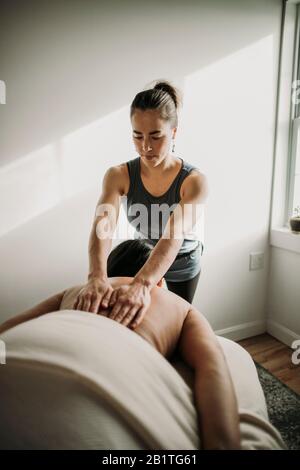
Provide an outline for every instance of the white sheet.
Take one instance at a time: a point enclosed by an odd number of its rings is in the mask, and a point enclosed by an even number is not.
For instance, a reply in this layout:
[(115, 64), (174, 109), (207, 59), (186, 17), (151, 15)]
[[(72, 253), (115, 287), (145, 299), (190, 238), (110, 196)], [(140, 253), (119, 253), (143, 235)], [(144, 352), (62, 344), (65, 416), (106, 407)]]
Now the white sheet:
[[(0, 338), (6, 342), (7, 364), (0, 366), (0, 448), (73, 449), (200, 449), (196, 410), (194, 406), (192, 390), (184, 379), (189, 372), (182, 363), (174, 364), (180, 373), (146, 341), (131, 330), (108, 318), (74, 310), (62, 310), (38, 318), (7, 331)], [(268, 421), (265, 402), (252, 359), (241, 347), (229, 340), (219, 338), (228, 362), (236, 389), (239, 403), (242, 439), (242, 448), (247, 449), (276, 449), (285, 448), (280, 435)]]

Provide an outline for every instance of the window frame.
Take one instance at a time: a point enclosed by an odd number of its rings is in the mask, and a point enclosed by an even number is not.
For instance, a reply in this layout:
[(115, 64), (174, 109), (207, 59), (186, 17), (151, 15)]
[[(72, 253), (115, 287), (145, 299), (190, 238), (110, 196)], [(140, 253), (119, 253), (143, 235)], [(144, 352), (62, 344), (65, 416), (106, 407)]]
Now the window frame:
[[(289, 122), (289, 133), (288, 156), (287, 181), (286, 187), (287, 189), (285, 207), (285, 226), (289, 228), (289, 219), (293, 215), (294, 205), (293, 207), (294, 200), (295, 178), (297, 147), (300, 143), (299, 128), (300, 130), (300, 103), (293, 104), (292, 97), (295, 90), (291, 87), (291, 106)], [(292, 85), (296, 80), (300, 80), (300, 53), (299, 49), (300, 45), (300, 4), (296, 4), (296, 21), (295, 36), (293, 56), (293, 60)], [(296, 89), (299, 89), (299, 84)]]

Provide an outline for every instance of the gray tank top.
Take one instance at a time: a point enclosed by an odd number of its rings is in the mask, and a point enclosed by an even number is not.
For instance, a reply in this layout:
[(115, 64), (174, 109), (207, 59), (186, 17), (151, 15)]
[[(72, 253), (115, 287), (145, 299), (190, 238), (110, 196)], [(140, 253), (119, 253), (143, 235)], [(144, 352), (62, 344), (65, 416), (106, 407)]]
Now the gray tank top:
[[(140, 238), (145, 239), (154, 246), (162, 236), (168, 219), (171, 214), (180, 200), (180, 188), (183, 181), (193, 169), (198, 170), (198, 168), (186, 162), (181, 157), (182, 163), (181, 169), (166, 192), (160, 196), (154, 196), (147, 191), (142, 182), (141, 175), (140, 156), (127, 162), (128, 171), (130, 180), (130, 186), (127, 195), (122, 197), (122, 204), (129, 223), (135, 228), (134, 239)], [(178, 254), (187, 253), (197, 248), (200, 244), (199, 235), (195, 227), (186, 236), (180, 249)]]

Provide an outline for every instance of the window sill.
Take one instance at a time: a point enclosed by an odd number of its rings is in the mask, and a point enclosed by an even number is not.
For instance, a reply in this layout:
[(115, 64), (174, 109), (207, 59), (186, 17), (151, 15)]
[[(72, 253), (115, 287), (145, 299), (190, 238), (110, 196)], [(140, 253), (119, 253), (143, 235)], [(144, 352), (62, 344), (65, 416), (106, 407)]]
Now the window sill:
[(285, 227), (278, 227), (271, 230), (270, 242), (271, 246), (277, 247), (294, 252), (300, 253), (300, 232), (296, 233), (292, 232), (289, 228)]

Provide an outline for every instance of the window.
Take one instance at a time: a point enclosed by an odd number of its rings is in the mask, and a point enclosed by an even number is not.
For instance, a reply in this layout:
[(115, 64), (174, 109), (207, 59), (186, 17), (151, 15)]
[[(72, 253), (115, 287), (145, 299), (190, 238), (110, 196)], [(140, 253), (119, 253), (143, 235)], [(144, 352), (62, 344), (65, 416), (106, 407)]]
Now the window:
[(286, 220), (288, 220), (290, 216), (294, 214), (294, 209), (299, 206), (300, 208), (300, 53), (299, 49), (300, 45), (300, 5), (298, 3), (296, 13), (296, 31), (294, 49), (293, 79), (292, 88), (292, 95), (291, 116), (290, 127), (289, 150), (289, 157), (288, 180), (287, 184), (288, 190), (286, 209)]

